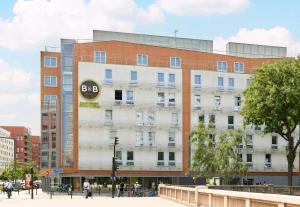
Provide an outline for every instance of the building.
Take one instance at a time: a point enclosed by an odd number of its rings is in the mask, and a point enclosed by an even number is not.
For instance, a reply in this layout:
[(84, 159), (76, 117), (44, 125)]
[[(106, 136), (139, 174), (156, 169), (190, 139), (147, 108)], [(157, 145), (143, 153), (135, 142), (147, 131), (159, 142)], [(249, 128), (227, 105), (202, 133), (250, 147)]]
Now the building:
[[(47, 50), (41, 52), (41, 98), (42, 108), (41, 165), (44, 170), (50, 172), (51, 176), (58, 177), (62, 182), (71, 183), (75, 188), (79, 188), (84, 177), (107, 183), (111, 174), (113, 150), (112, 141), (114, 137), (119, 137), (120, 143), (117, 147), (116, 157), (120, 166), (117, 175), (131, 182), (138, 180), (146, 187), (153, 181), (160, 181), (182, 184), (191, 182), (191, 178), (185, 176), (189, 169), (193, 148), (189, 140), (189, 134), (199, 120), (215, 123), (215, 127), (220, 130), (242, 127), (242, 118), (239, 112), (242, 102), (242, 93), (249, 83), (250, 77), (261, 64), (286, 55), (280, 50), (274, 58), (269, 54), (269, 48), (274, 49), (278, 48), (266, 46), (252, 57), (243, 57), (213, 53), (213, 41), (203, 40), (101, 31), (94, 30), (92, 41), (83, 43), (68, 39), (62, 39), (60, 53)], [(263, 126), (249, 127), (244, 130), (248, 141), (240, 144), (239, 149), (249, 167), (249, 177), (254, 182), (265, 181), (269, 183), (287, 183), (287, 164), (283, 149), (285, 143), (275, 134), (262, 136), (259, 132)], [(295, 162), (295, 175), (299, 175), (299, 157)], [(59, 168), (59, 177), (52, 168)], [(234, 52), (234, 48), (227, 51)]]
[(10, 132), (0, 127), (0, 174), (11, 164), (13, 164), (14, 158), (14, 140), (10, 139), (5, 139), (7, 138), (5, 137), (10, 138)]
[(16, 155), (17, 165), (21, 166), (22, 165), (27, 162), (33, 161), (32, 160), (32, 149), (31, 134), (30, 129), (27, 128), (22, 126), (0, 126), (2, 128), (10, 132), (11, 137), (14, 139), (16, 139)]
[(32, 136), (32, 161), (34, 161), (37, 168), (40, 168), (40, 136)]

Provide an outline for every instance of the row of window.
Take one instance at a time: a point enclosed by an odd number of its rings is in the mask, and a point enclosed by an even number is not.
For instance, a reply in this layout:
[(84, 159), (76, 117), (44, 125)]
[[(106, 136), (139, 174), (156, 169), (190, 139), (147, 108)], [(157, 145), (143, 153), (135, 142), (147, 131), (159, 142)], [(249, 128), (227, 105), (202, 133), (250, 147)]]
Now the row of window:
[[(209, 116), (208, 114), (208, 122), (205, 121), (205, 115), (202, 115), (198, 116), (198, 120), (199, 122), (208, 123), (210, 127), (215, 127), (215, 123), (216, 123), (215, 119), (215, 115), (214, 114), (210, 114)], [(227, 117), (227, 123), (228, 129), (234, 129), (234, 116), (231, 115)]]
[[(242, 103), (241, 96), (234, 96), (234, 110), (239, 110), (241, 106)], [(217, 110), (221, 110), (221, 96), (214, 96), (214, 109)], [(194, 107), (201, 107), (201, 95), (197, 94), (195, 94), (194, 97)]]
[[(194, 75), (194, 85), (193, 83), (194, 88), (201, 88), (201, 75)], [(219, 77), (221, 76), (217, 77), (217, 88), (220, 89), (224, 89), (225, 85), (224, 77)], [(231, 77), (229, 77), (227, 81), (227, 85), (228, 89), (234, 89), (235, 87), (235, 79)], [(250, 79), (247, 79), (247, 83), (246, 81), (247, 87), (250, 83)]]
[[(267, 168), (272, 168), (272, 154), (265, 154), (265, 158), (264, 167)], [(245, 154), (245, 160), (249, 168), (252, 168), (253, 166), (253, 154), (249, 153), (247, 154)], [(240, 154), (240, 158), (243, 160), (244, 160), (243, 158), (243, 154)]]
[[(169, 165), (175, 165), (175, 152), (157, 152), (157, 165), (164, 165), (164, 160), (169, 161)], [(122, 163), (123, 165), (122, 161), (124, 160), (126, 161), (126, 165), (134, 165), (134, 151), (128, 151), (124, 152), (126, 153), (125, 159), (123, 159), (123, 152), (121, 151), (116, 151), (116, 160), (120, 166)], [(166, 153), (168, 156), (167, 158), (165, 155)]]
[[(44, 67), (52, 68), (56, 68), (57, 66), (57, 58), (55, 57), (49, 56), (45, 56), (44, 59)], [(94, 54), (94, 62), (98, 63), (102, 63), (105, 64), (107, 59), (105, 51), (95, 51)], [(147, 66), (148, 64), (148, 55), (142, 54), (137, 54), (136, 59), (136, 64), (138, 65)], [(170, 68), (181, 68), (181, 58), (179, 57), (170, 57)], [(228, 66), (227, 61), (217, 61), (217, 71), (222, 72), (227, 72)], [(234, 62), (234, 72), (239, 73), (244, 73), (244, 63), (242, 62)]]

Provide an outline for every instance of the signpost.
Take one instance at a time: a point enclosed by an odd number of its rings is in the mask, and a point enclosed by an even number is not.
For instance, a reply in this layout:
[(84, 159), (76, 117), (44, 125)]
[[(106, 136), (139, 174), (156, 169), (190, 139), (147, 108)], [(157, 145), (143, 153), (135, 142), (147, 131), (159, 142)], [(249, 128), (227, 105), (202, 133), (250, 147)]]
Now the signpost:
[(53, 168), (52, 171), (54, 173), (58, 173), (56, 174), (63, 173), (63, 169), (61, 168)]

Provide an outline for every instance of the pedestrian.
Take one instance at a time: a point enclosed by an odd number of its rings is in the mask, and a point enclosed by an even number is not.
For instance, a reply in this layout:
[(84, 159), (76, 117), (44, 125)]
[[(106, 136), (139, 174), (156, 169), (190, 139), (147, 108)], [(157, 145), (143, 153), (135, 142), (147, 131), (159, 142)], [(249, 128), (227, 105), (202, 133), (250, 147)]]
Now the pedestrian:
[(150, 195), (151, 196), (156, 196), (156, 186), (155, 182), (152, 182), (151, 186)]
[(91, 187), (89, 181), (86, 179), (83, 185), (84, 193), (84, 194), (86, 198), (87, 199), (90, 195), (91, 199), (92, 197)]
[(4, 186), (5, 192), (7, 193), (9, 200), (12, 194), (13, 186), (11, 181), (7, 181)]
[(124, 193), (124, 189), (125, 185), (123, 181), (122, 181), (119, 186), (119, 195), (117, 196), (122, 197)]

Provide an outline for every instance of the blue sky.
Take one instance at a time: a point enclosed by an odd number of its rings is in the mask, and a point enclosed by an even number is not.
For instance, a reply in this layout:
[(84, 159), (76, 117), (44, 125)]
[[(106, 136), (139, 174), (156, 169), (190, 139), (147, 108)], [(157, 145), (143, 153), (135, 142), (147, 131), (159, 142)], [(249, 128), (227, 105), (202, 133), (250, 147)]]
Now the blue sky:
[(92, 38), (92, 29), (99, 29), (173, 36), (175, 29), (179, 31), (176, 36), (214, 40), (214, 49), (224, 51), (226, 42), (231, 41), (284, 46), (288, 47), (288, 56), (294, 56), (300, 54), (300, 30), (299, 25), (300, 17), (297, 13), (300, 7), (300, 1), (288, 0), (284, 1), (260, 0), (123, 0), (109, 1), (105, 0), (1, 0), (0, 6), (0, 125), (23, 125), (31, 128), (33, 133), (40, 134), (39, 77), (39, 54), (45, 45), (59, 46), (59, 38), (76, 38), (81, 39)]

